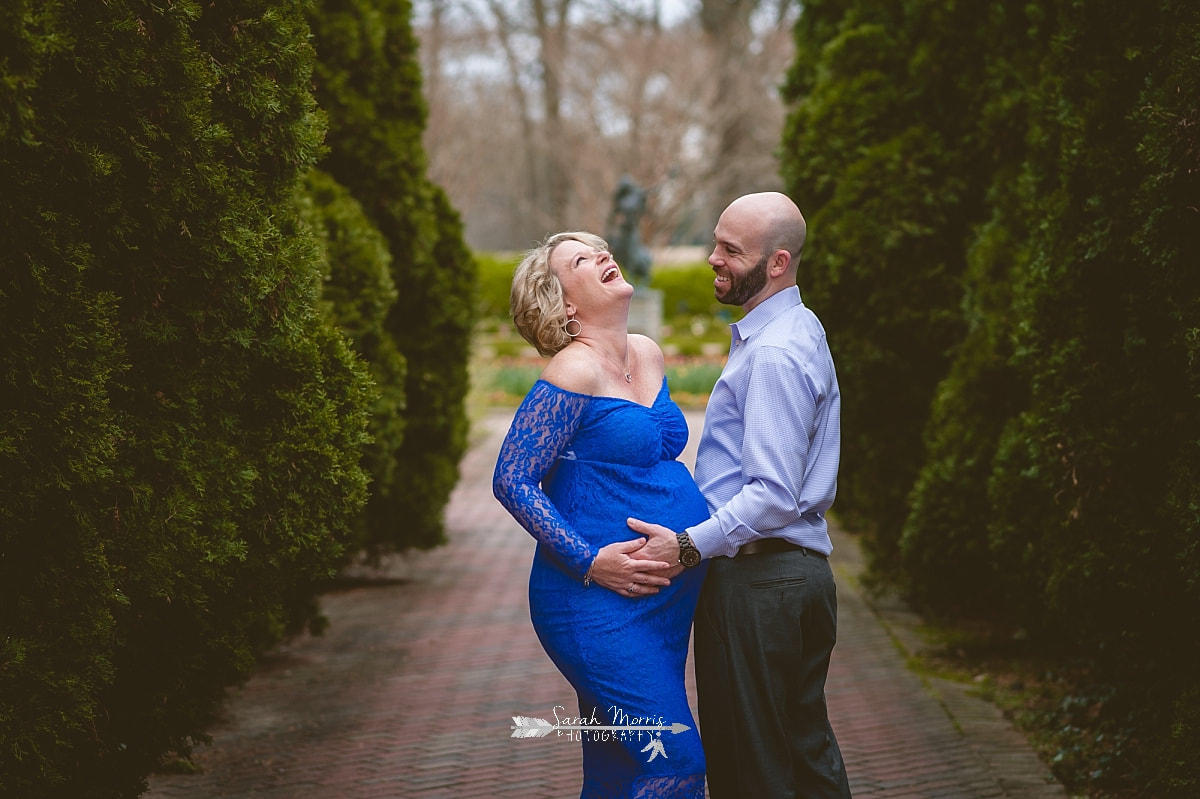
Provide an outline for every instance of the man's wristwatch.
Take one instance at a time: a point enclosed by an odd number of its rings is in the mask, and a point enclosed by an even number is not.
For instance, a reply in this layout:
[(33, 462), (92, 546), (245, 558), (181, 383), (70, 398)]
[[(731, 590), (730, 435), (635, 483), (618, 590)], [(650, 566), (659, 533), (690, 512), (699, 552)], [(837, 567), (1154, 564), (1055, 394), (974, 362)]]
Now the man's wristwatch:
[(701, 561), (701, 553), (693, 544), (687, 532), (676, 533), (680, 551), (679, 561), (683, 566), (689, 568), (698, 565)]

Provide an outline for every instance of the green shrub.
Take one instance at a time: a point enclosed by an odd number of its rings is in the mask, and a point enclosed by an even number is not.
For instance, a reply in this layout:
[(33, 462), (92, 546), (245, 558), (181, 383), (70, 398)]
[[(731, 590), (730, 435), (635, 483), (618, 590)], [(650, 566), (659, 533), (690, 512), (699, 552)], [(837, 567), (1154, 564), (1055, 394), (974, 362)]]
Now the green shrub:
[(965, 266), (964, 240), (977, 221), (992, 165), (970, 133), (981, 99), (974, 91), (983, 65), (977, 39), (985, 38), (974, 7), (915, 2), (897, 4), (821, 2), (808, 3), (796, 29), (797, 55), (784, 93), (796, 104), (787, 122), (781, 155), (785, 186), (808, 219), (809, 239), (797, 276), (803, 297), (825, 325), (842, 389), (842, 462), (837, 503), (839, 517), (868, 537), (867, 555), (882, 576), (898, 558), (901, 528), (908, 513), (908, 495), (923, 460), (923, 437), (936, 384), (946, 375), (950, 355), (965, 331), (959, 310)]
[[(1123, 706), (1137, 708), (1138, 737), (1146, 741), (1196, 739), (1194, 724), (1179, 729), (1178, 698), (1192, 686), (1200, 639), (1179, 635), (1179, 620), (1200, 615), (1200, 550), (1196, 545), (1200, 499), (1200, 368), (1196, 330), (1200, 329), (1200, 272), (1194, 267), (1200, 239), (1193, 203), (1200, 190), (1200, 152), (1195, 125), (1199, 87), (1194, 61), (1200, 37), (1200, 8), (1166, 1), (1135, 9), (1108, 1), (1084, 10), (1064, 3), (1055, 21), (1059, 29), (1034, 91), (1042, 115), (1033, 120), (1028, 171), (1042, 202), (1033, 209), (1030, 274), (1014, 307), (1018, 319), (1014, 362), (1032, 386), (1028, 408), (1001, 438), (1001, 453), (992, 480), (992, 546), (997, 559), (1011, 569), (1007, 598), (1036, 636), (1087, 654), (1105, 679), (1117, 682)], [(1158, 785), (1162, 796), (1191, 796), (1199, 782), (1194, 763), (1168, 763), (1155, 758), (1165, 773), (1103, 775), (1108, 787)]]
[[(355, 349), (365, 359), (376, 388), (371, 408), (371, 441), (362, 461), (371, 482), (368, 504), (387, 504), (398, 478), (397, 454), (403, 445), (405, 426), (405, 400), (404, 391), (405, 361), (384, 325), (398, 294), (390, 270), (391, 258), (382, 235), (373, 227), (357, 201), (328, 175), (316, 169), (310, 171), (298, 200), (302, 214), (324, 244), (326, 269), (321, 301), (331, 321), (348, 335)], [(380, 545), (368, 527), (369, 512), (354, 520), (355, 534), (352, 547), (371, 549)]]
[[(1200, 783), (1195, 761), (1183, 754), (1200, 746), (1194, 708), (1200, 639), (1180, 633), (1181, 620), (1200, 617), (1200, 366), (1200, 278), (1195, 198), (1200, 195), (1199, 6), (1167, 0), (1134, 6), (1114, 2), (968, 6), (915, 1), (893, 4), (857, 3), (806, 2), (788, 92), (797, 102), (784, 142), (785, 178), (809, 218), (812, 250), (800, 278), (829, 332), (843, 388), (844, 454), (838, 513), (866, 531), (874, 574), (896, 579), (921, 603), (951, 612), (970, 611), (1017, 626), (1041, 654), (1063, 655), (1101, 686), (1091, 721), (1129, 744), (1083, 774), (1063, 770), (1087, 758), (1068, 751), (1055, 767), (1072, 791), (1190, 797)], [(964, 302), (952, 300), (961, 277)]]
[(0, 647), (0, 794), (30, 798), (136, 797), (162, 754), (204, 738), (225, 686), (244, 677), (267, 645), (314, 618), (313, 587), (338, 564), (348, 524), (366, 499), (361, 457), (369, 386), (364, 369), (318, 310), (322, 266), (315, 241), (299, 228), (293, 197), (299, 175), (319, 153), (322, 129), (310, 90), (313, 57), (301, 5), (275, 2), (176, 3), (159, 6), (112, 1), (27, 3), (0, 15), (5, 101), (0, 104), (0, 231), (0, 304), (3, 308), (0, 541)]
[(384, 330), (404, 359), (405, 428), (403, 442), (390, 455), (397, 463), (389, 486), (377, 481), (368, 510), (367, 534), (373, 548), (429, 547), (444, 540), (442, 513), (457, 479), (457, 467), (467, 442), (466, 392), (471, 328), (474, 319), (476, 266), (462, 239), (461, 222), (442, 191), (427, 181), (421, 139), (425, 118), (416, 40), (410, 25), (411, 5), (407, 0), (349, 0), (317, 3), (309, 11), (319, 60), (315, 73), (317, 99), (329, 115), (328, 152), (320, 167), (350, 192), (387, 243), (397, 296), (384, 321)]
[[(119, 587), (120, 565), (105, 552), (112, 525), (103, 509), (110, 500), (117, 445), (123, 435), (109, 401), (113, 383), (124, 364), (114, 296), (90, 292), (84, 284), (99, 266), (89, 253), (59, 251), (72, 238), (61, 228), (56, 236), (44, 228), (32, 228), (18, 246), (29, 263), (20, 265), (11, 253), (0, 253), (0, 426), (0, 648), (0, 796), (44, 796), (70, 779), (70, 755), (87, 744), (90, 728), (103, 710), (100, 697), (113, 682), (117, 641), (115, 616), (127, 600)], [(10, 233), (26, 196), (7, 192), (0, 199), (0, 229)], [(2, 141), (0, 177), (6, 185), (29, 186), (14, 181), (11, 140)]]
[(913, 601), (943, 613), (971, 613), (1011, 620), (1017, 617), (1011, 604), (1002, 599), (1008, 578), (994, 559), (988, 537), (994, 513), (989, 500), (989, 483), (1000, 437), (1006, 425), (1028, 404), (1028, 378), (1013, 367), (1015, 321), (1012, 308), (1029, 268), (1032, 219), (1027, 209), (1038, 205), (1036, 190), (1022, 176), (1028, 152), (1023, 125), (1028, 124), (1031, 85), (1035, 80), (1052, 29), (1039, 23), (1038, 14), (1029, 6), (1024, 12), (993, 16), (989, 36), (979, 45), (987, 49), (985, 80), (988, 90), (978, 122), (981, 139), (991, 143), (996, 172), (986, 198), (992, 216), (976, 228), (968, 246), (963, 307), (966, 336), (944, 381), (937, 387), (924, 437), (926, 459), (914, 484), (900, 546), (903, 568), (891, 570)]
[[(663, 318), (674, 324), (687, 323), (694, 318), (712, 320), (719, 324), (727, 324), (743, 316), (741, 309), (720, 304), (714, 297), (712, 269), (706, 263), (655, 269), (651, 272), (650, 287), (663, 293)], [(480, 318), (501, 319), (509, 326), (509, 298), (513, 273), (520, 259), (520, 254), (478, 253), (476, 258), (479, 265), (477, 310)]]
[(493, 350), (496, 357), (503, 358), (536, 357), (537, 353), (535, 349), (522, 339), (507, 339), (503, 340), (494, 340), (489, 344)]
[(966, 301), (968, 332), (949, 373), (936, 392), (925, 434), (926, 459), (911, 492), (911, 511), (906, 520), (900, 544), (902, 569), (894, 570), (894, 578), (920, 606), (946, 613), (975, 613), (1002, 619), (1014, 618), (1009, 605), (1001, 601), (1005, 579), (990, 550), (989, 527), (993, 514), (988, 493), (998, 441), (1007, 422), (1025, 406), (1028, 388), (1025, 379), (1010, 365), (1012, 326), (1011, 315), (1006, 313), (1025, 262), (1013, 256), (1022, 249), (1013, 232), (1020, 229), (1015, 206), (1022, 199), (1004, 188), (1014, 184), (1001, 179), (997, 183), (997, 216), (982, 228), (969, 257)]
[(510, 295), (512, 276), (521, 257), (490, 253), (476, 253), (476, 259), (479, 266), (477, 301), (477, 314), (480, 318), (503, 319), (510, 327)]
[(727, 324), (742, 317), (741, 308), (722, 305), (714, 297), (713, 279), (714, 275), (710, 266), (706, 264), (656, 269), (651, 272), (650, 287), (663, 292), (663, 318), (672, 319), (679, 317), (701, 317), (717, 319)]

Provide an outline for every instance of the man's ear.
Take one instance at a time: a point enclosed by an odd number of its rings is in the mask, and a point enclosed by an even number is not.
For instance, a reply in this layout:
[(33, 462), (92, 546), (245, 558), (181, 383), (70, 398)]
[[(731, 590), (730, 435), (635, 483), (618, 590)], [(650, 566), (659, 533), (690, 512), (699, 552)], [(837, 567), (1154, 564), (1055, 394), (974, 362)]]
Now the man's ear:
[(772, 254), (769, 269), (769, 273), (772, 278), (779, 277), (786, 273), (791, 261), (790, 253), (786, 250), (782, 249), (778, 249)]

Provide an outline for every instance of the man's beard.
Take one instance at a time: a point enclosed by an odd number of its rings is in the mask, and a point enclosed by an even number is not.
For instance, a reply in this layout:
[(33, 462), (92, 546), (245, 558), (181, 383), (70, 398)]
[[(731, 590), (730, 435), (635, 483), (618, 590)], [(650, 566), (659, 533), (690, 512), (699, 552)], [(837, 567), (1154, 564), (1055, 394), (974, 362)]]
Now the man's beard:
[(717, 296), (716, 299), (723, 304), (740, 306), (744, 305), (764, 288), (767, 282), (767, 266), (770, 253), (763, 255), (759, 262), (747, 273), (739, 276), (729, 272), (729, 287), (723, 296)]

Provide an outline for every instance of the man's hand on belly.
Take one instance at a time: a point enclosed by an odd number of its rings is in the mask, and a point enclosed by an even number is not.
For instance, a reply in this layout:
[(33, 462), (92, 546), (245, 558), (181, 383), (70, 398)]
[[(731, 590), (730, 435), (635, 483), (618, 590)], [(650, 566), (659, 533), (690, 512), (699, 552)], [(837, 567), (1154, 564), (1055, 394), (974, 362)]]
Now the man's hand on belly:
[(675, 532), (666, 527), (629, 517), (627, 524), (634, 532), (646, 537), (646, 545), (628, 555), (634, 559), (642, 559), (666, 562), (674, 565), (669, 571), (657, 573), (670, 578), (677, 576), (685, 569), (679, 562), (680, 553), (678, 540)]

